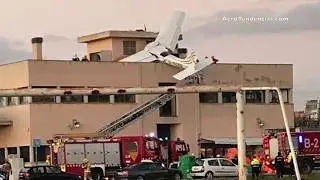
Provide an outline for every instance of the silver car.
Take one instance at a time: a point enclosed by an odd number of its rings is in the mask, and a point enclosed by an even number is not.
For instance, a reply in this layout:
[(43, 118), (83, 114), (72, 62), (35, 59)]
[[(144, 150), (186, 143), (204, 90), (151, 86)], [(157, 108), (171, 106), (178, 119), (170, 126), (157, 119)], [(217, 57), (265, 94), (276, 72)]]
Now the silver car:
[(238, 167), (231, 161), (225, 158), (207, 158), (205, 159), (197, 159), (196, 161), (196, 165), (192, 167), (192, 171), (191, 176), (194, 177), (200, 177), (208, 179), (213, 179), (213, 177), (234, 177), (238, 176)]

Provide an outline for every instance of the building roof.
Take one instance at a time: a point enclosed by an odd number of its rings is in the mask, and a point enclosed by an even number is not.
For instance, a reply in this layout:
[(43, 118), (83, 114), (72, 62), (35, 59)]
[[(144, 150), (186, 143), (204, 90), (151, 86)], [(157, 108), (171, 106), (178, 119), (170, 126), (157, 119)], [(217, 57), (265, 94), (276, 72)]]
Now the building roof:
[(102, 39), (111, 38), (139, 38), (154, 39), (157, 37), (158, 33), (153, 32), (139, 31), (125, 31), (109, 30), (111, 31), (107, 31), (91, 34), (79, 37), (78, 38), (78, 42), (81, 43), (86, 43)]

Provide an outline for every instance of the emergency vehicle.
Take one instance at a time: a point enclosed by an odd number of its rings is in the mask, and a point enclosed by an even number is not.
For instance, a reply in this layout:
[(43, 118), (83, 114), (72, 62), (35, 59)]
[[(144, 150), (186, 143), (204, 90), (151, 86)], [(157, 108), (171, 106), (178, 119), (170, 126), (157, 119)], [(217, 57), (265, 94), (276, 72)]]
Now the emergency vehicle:
[(110, 176), (114, 175), (115, 170), (133, 164), (141, 162), (141, 160), (148, 159), (169, 164), (170, 162), (177, 161), (182, 154), (189, 151), (189, 146), (183, 141), (179, 139), (176, 141), (161, 141), (157, 137), (139, 136), (125, 136), (115, 137), (114, 135), (140, 118), (162, 106), (175, 97), (175, 94), (167, 93), (159, 96), (126, 113), (94, 133), (62, 134), (57, 134), (50, 140), (48, 140), (48, 144), (51, 144), (51, 163), (54, 165), (59, 165), (63, 171), (83, 176), (84, 172), (82, 165), (83, 160), (86, 159), (90, 162), (92, 178), (96, 180), (100, 179), (105, 176)]
[[(179, 159), (179, 156), (189, 151), (187, 144), (183, 141), (169, 141), (168, 146), (162, 144), (160, 140), (154, 137), (136, 136), (121, 136), (107, 139), (103, 138), (99, 139), (71, 139), (50, 141), (51, 145), (51, 163), (55, 165), (59, 165), (63, 171), (81, 176), (83, 176), (83, 170), (82, 165), (83, 159), (88, 159), (91, 165), (91, 173), (94, 179), (100, 179), (105, 176), (113, 176), (115, 171), (115, 170), (134, 164), (138, 163), (146, 159), (159, 162), (170, 163)], [(169, 151), (164, 152), (160, 150), (166, 147)], [(163, 154), (167, 152), (167, 156)], [(165, 159), (166, 156), (170, 159)]]
[[(298, 165), (300, 170), (302, 174), (310, 174), (315, 167), (320, 167), (320, 131), (305, 131), (301, 132), (297, 131), (298, 132), (291, 132), (291, 136), (293, 141), (295, 152), (297, 156)], [(264, 136), (263, 141), (263, 145), (266, 157), (270, 157), (273, 161), (280, 151), (287, 161), (288, 154), (290, 151), (288, 140), (286, 132), (277, 132), (275, 133), (269, 133)], [(285, 166), (288, 167), (288, 164)]]

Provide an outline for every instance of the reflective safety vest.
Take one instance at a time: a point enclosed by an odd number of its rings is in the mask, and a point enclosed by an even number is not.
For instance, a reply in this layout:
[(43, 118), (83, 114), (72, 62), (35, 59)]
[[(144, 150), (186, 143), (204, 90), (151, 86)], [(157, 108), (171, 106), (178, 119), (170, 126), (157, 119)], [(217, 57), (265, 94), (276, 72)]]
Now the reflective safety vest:
[(259, 167), (260, 165), (260, 163), (258, 159), (254, 158), (251, 162), (251, 165), (254, 167)]
[(287, 158), (289, 163), (292, 161), (292, 153), (291, 152), (289, 153)]

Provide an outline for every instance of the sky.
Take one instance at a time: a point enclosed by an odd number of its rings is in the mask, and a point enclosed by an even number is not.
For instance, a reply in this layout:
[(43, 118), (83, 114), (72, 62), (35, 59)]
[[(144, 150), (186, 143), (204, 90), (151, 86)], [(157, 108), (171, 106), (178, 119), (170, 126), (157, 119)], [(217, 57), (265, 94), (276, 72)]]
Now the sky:
[[(231, 0), (119, 0), (96, 0), (92, 1), (84, 0), (27, 0), (0, 0), (0, 60), (0, 64), (31, 58), (31, 38), (37, 36), (44, 36), (44, 59), (70, 59), (76, 53), (81, 56), (86, 52), (86, 45), (77, 43), (76, 38), (83, 35), (109, 30), (130, 30), (141, 29), (145, 24), (148, 31), (158, 31), (161, 24), (168, 19), (173, 10), (181, 10), (187, 12), (187, 17), (183, 27), (184, 38), (183, 45), (194, 49), (200, 57), (215, 55), (221, 62), (232, 63), (292, 63), (294, 67), (294, 96), (295, 110), (302, 110), (306, 100), (316, 98), (320, 95), (319, 70), (320, 64), (317, 51), (320, 46), (320, 0), (243, 0), (239, 1)], [(272, 19), (267, 21), (262, 21), (261, 18)], [(253, 18), (260, 18), (254, 21)]]

